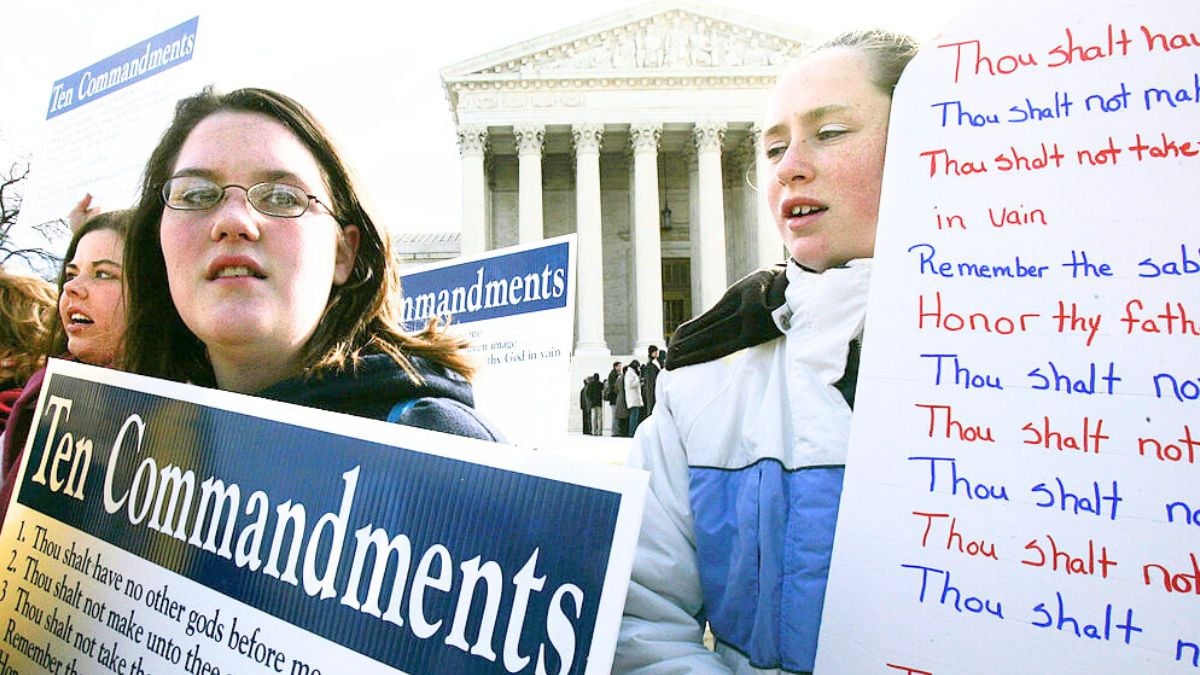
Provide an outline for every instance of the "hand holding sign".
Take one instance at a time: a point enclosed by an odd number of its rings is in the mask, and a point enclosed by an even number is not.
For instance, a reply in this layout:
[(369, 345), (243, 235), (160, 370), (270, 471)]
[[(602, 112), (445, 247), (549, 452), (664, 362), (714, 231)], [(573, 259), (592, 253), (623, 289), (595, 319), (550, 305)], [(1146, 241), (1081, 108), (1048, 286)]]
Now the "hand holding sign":
[(0, 647), (0, 662), (91, 670), (179, 672), (334, 672), (334, 667), (373, 670), (386, 666), (412, 672), (606, 672), (611, 657), (640, 514), (644, 476), (614, 466), (573, 465), (499, 445), (395, 425), (303, 408), (53, 361), (0, 547), (9, 557), (0, 582), (16, 612), (4, 628), (12, 638)]

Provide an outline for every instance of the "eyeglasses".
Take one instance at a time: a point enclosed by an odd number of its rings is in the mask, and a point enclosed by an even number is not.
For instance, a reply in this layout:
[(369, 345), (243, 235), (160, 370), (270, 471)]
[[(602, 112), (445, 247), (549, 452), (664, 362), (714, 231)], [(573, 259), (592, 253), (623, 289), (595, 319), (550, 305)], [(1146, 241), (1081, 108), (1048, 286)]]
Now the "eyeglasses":
[(297, 218), (306, 212), (311, 202), (321, 203), (332, 216), (332, 210), (314, 195), (306, 193), (303, 189), (289, 184), (270, 182), (261, 182), (248, 187), (232, 184), (222, 186), (205, 178), (194, 176), (182, 176), (168, 179), (162, 189), (162, 199), (169, 209), (184, 211), (201, 211), (210, 209), (223, 202), (228, 188), (237, 187), (245, 192), (248, 203), (256, 210), (267, 215), (286, 218)]

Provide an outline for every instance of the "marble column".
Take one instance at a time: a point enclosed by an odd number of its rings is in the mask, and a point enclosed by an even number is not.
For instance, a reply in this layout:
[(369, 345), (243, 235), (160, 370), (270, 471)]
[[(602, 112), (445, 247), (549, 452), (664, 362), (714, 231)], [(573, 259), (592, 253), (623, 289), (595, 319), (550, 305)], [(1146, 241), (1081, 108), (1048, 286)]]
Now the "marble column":
[(576, 163), (577, 267), (577, 287), (576, 308), (578, 320), (578, 331), (575, 355), (609, 355), (604, 334), (603, 262), (601, 195), (599, 157), (603, 133), (603, 125), (574, 125), (572, 129)]
[(727, 285), (724, 205), (721, 157), (721, 147), (726, 127), (725, 123), (697, 123), (694, 129), (694, 139), (696, 148), (699, 178), (698, 195), (698, 209), (699, 259), (699, 305), (706, 309), (716, 304), (723, 294)]
[(462, 162), (462, 194), (461, 255), (470, 255), (482, 253), (487, 250), (486, 190), (486, 177), (484, 163), (488, 134), (487, 128), (463, 125), (458, 127), (457, 132), (460, 155)]
[(700, 302), (699, 270), (700, 250), (698, 193), (699, 195), (699, 178), (696, 149), (694, 143), (686, 145), (682, 153), (686, 164), (688, 177), (689, 233), (690, 268), (690, 290), (692, 301), (692, 319), (699, 316), (709, 308), (704, 306)]
[(634, 301), (636, 308), (636, 320), (633, 349), (635, 355), (644, 354), (649, 345), (663, 345), (663, 330), (661, 248), (659, 225), (659, 196), (657, 162), (658, 145), (662, 129), (661, 124), (633, 124), (629, 130), (634, 157), (634, 213), (633, 234), (634, 256)]
[(544, 127), (540, 125), (525, 125), (514, 127), (514, 134), (519, 158), (518, 207), (518, 242), (523, 243), (540, 241), (544, 237), (542, 193), (542, 152), (544, 141)]
[(756, 213), (756, 242), (755, 255), (756, 267), (764, 267), (785, 260), (785, 254), (778, 229), (772, 211), (773, 206), (767, 203), (766, 190), (769, 181), (776, 179), (772, 168), (761, 145), (762, 130), (757, 124), (750, 129), (751, 148), (754, 154), (754, 177)]

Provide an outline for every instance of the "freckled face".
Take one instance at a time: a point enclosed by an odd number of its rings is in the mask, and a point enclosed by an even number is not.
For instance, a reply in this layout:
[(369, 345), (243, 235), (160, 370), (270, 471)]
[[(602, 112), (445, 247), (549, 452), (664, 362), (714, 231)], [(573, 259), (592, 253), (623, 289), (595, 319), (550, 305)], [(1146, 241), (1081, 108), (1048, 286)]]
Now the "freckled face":
[(172, 298), (184, 323), (208, 348), (213, 361), (223, 352), (262, 353), (287, 359), (297, 356), (317, 327), (333, 287), (346, 281), (352, 268), (358, 233), (354, 225), (340, 226), (323, 204), (332, 204), (316, 159), (293, 133), (271, 117), (251, 113), (221, 112), (208, 116), (192, 130), (180, 150), (172, 176), (191, 175), (205, 177), (221, 186), (232, 185), (248, 188), (260, 182), (288, 183), (318, 197), (298, 219), (265, 215), (251, 207), (242, 188), (228, 187), (223, 201), (205, 211), (179, 211), (164, 208), (160, 237)]
[(110, 366), (118, 360), (126, 323), (123, 289), (123, 239), (117, 232), (110, 230), (94, 230), (80, 237), (73, 258), (65, 265), (65, 282), (59, 300), (59, 314), (67, 335), (68, 351), (82, 362), (94, 365)]
[(788, 252), (800, 264), (819, 271), (873, 254), (891, 99), (872, 83), (872, 65), (868, 56), (853, 49), (830, 49), (813, 54), (780, 78), (769, 103), (764, 124), (763, 149), (774, 171), (765, 179), (767, 200)]

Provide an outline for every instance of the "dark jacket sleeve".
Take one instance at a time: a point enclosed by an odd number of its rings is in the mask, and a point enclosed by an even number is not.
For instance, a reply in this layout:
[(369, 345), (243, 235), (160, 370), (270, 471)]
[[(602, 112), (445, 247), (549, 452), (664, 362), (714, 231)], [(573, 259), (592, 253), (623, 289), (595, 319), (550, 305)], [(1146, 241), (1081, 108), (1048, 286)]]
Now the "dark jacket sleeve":
[(787, 284), (786, 265), (780, 264), (754, 272), (735, 283), (713, 307), (700, 316), (680, 326), (669, 343), (666, 370), (714, 360), (778, 337), (782, 334), (774, 321), (772, 312), (784, 303)]
[(0, 463), (0, 514), (0, 526), (4, 522), (9, 502), (13, 493), (25, 444), (33, 422), (35, 410), (46, 372), (44, 368), (35, 373), (27, 382), (19, 397), (14, 404), (10, 415), (6, 421), (3, 438), (3, 454)]
[(438, 397), (417, 398), (394, 422), (424, 429), (495, 442), (507, 442), (503, 435), (472, 408), (454, 399)]

